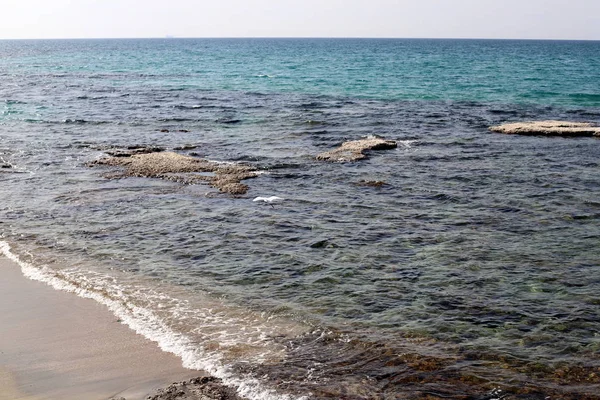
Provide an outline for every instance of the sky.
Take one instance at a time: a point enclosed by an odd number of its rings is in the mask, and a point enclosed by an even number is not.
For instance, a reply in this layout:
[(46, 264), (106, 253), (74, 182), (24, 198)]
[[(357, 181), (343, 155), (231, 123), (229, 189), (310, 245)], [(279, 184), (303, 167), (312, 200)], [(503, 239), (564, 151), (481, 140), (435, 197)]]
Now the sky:
[(583, 39), (600, 40), (600, 0), (213, 0), (0, 0), (0, 39), (69, 38), (116, 38), (175, 37), (376, 37), (399, 38), (488, 38), (521, 39)]

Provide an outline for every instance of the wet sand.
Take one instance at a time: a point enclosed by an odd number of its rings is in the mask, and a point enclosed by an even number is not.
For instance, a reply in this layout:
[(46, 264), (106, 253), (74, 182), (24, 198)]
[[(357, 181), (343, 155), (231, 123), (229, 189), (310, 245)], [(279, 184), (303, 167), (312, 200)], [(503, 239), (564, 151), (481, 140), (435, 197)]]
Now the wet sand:
[(156, 344), (144, 338), (120, 323), (115, 316), (103, 306), (89, 299), (80, 298), (72, 294), (54, 290), (43, 283), (30, 280), (22, 276), (19, 265), (0, 255), (0, 389), (0, 400), (97, 400), (123, 397), (129, 400), (143, 399), (171, 383), (202, 375), (201, 371), (194, 371), (183, 368), (180, 359), (159, 349)]

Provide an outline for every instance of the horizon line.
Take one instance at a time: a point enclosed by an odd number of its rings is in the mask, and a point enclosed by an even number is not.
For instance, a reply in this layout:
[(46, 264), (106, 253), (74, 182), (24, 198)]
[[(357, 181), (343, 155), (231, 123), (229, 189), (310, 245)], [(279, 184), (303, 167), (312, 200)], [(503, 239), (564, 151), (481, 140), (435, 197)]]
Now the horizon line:
[(384, 40), (474, 40), (521, 41), (600, 41), (600, 39), (595, 39), (535, 38), (500, 38), (478, 37), (383, 37), (375, 36), (371, 37), (367, 36), (200, 36), (196, 37), (190, 36), (178, 36), (167, 35), (163, 36), (131, 37), (64, 37), (42, 38), (0, 38), (0, 41), (55, 40), (153, 40), (162, 39), (166, 40), (179, 39), (276, 39), (320, 39), (324, 40), (337, 39), (343, 40), (346, 39), (371, 40), (375, 39)]

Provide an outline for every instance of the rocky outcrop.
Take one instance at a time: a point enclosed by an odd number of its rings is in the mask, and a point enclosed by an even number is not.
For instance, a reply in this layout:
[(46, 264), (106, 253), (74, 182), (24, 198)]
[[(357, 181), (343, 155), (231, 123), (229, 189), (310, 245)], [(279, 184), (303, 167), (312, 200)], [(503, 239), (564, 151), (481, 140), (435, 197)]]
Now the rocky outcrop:
[(565, 136), (600, 136), (600, 128), (590, 123), (562, 121), (550, 120), (546, 121), (535, 121), (512, 123), (489, 127), (489, 131), (509, 134), (530, 135)]
[(138, 177), (159, 178), (187, 184), (205, 182), (225, 193), (234, 194), (245, 194), (249, 187), (240, 181), (257, 176), (257, 172), (253, 167), (237, 164), (216, 162), (178, 154), (173, 152), (152, 152), (141, 154), (135, 154), (128, 156), (121, 155), (108, 157), (97, 160), (88, 164), (90, 166), (96, 166), (100, 165), (117, 167), (121, 167), (124, 171), (108, 176), (112, 178), (119, 178), (131, 176)]
[(223, 385), (220, 379), (212, 377), (198, 377), (185, 382), (175, 383), (164, 389), (159, 390), (156, 394), (148, 397), (147, 400), (243, 400), (236, 393), (234, 389)]
[(367, 157), (364, 152), (368, 150), (379, 150), (392, 149), (397, 147), (397, 142), (374, 137), (369, 137), (369, 138), (353, 141), (345, 142), (338, 148), (320, 154), (315, 157), (318, 160), (333, 162), (348, 162), (360, 160)]

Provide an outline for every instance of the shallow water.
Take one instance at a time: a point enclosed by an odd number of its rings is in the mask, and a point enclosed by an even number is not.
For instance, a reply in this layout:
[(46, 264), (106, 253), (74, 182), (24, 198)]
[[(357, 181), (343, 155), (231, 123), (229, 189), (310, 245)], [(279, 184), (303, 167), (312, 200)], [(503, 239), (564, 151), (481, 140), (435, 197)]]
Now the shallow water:
[[(571, 398), (599, 393), (600, 215), (599, 139), (526, 137), (489, 133), (486, 127), (506, 121), (556, 118), (600, 123), (600, 42), (393, 40), (247, 40), (0, 41), (0, 161), (8, 167), (0, 169), (0, 231), (30, 275), (105, 303), (127, 324), (182, 357), (185, 366), (209, 370), (254, 399), (304, 395), (316, 398), (499, 398), (498, 389), (522, 398)], [(143, 178), (105, 179), (107, 169), (87, 168), (86, 163), (103, 156), (106, 147), (136, 144), (156, 145), (169, 149), (191, 144), (197, 148), (179, 151), (215, 160), (247, 163), (266, 172), (248, 181), (249, 194), (238, 197), (220, 195), (205, 185), (184, 186), (171, 182)], [(345, 141), (376, 134), (400, 142), (396, 150), (372, 152), (370, 159), (356, 163), (332, 164), (315, 161), (314, 156)], [(252, 202), (253, 197), (275, 195), (286, 199), (273, 207)], [(382, 187), (364, 186), (363, 181), (385, 181)]]

